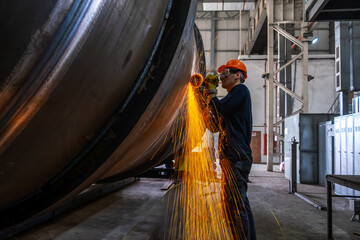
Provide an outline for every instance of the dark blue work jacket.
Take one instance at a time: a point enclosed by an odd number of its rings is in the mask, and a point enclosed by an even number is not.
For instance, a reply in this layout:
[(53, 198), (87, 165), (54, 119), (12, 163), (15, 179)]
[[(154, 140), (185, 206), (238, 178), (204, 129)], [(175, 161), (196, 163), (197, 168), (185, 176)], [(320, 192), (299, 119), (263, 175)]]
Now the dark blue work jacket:
[(209, 105), (215, 113), (216, 111), (221, 114), (221, 124), (222, 132), (220, 128), (219, 142), (220, 158), (226, 158), (232, 162), (242, 173), (248, 174), (250, 171), (252, 163), (252, 152), (250, 146), (252, 131), (252, 118), (251, 97), (248, 89), (244, 84), (240, 84), (233, 87), (224, 98), (220, 100), (216, 97), (211, 100)]

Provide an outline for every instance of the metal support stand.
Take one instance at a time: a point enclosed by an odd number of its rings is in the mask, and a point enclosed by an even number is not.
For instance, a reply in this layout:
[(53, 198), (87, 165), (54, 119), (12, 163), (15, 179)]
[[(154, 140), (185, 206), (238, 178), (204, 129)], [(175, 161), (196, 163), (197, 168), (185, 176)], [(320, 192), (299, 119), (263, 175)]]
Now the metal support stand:
[[(360, 191), (360, 175), (328, 175), (326, 176), (327, 184), (327, 239), (333, 239), (332, 228), (332, 196), (333, 198), (332, 191), (332, 184), (337, 184), (356, 190)], [(356, 196), (340, 195), (336, 197), (354, 197)]]
[(351, 221), (360, 222), (360, 200), (352, 199), (354, 200), (350, 200), (350, 205), (352, 205), (352, 210), (353, 208), (354, 213), (350, 220)]
[(333, 239), (332, 232), (332, 183), (329, 181), (327, 181), (327, 237), (328, 235), (327, 239)]
[(289, 192), (295, 194), (293, 193), (297, 192), (297, 166), (296, 168), (297, 160), (297, 146), (298, 142), (296, 141), (295, 137), (292, 138), (291, 149), (292, 154), (291, 161), (291, 181), (289, 181)]
[(302, 96), (301, 96), (303, 101), (302, 108), (302, 113), (307, 113), (308, 111), (308, 41), (307, 37), (308, 31), (308, 23), (304, 21), (301, 25), (301, 31), (302, 37), (303, 43), (302, 41), (303, 47), (302, 52), (303, 54), (301, 64), (302, 62)]

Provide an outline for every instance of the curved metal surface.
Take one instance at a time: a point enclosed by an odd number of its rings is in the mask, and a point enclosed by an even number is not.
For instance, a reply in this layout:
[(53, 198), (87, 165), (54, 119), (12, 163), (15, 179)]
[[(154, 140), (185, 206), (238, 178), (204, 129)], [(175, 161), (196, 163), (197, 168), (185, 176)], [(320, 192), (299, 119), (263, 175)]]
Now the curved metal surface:
[[(204, 77), (206, 73), (205, 56), (202, 39), (199, 30), (196, 25), (192, 25), (189, 21), (187, 28), (194, 28), (193, 32), (189, 32), (191, 38), (184, 38), (182, 43), (178, 44), (178, 51), (175, 55), (169, 69), (173, 70), (166, 73), (165, 79), (173, 79), (176, 81), (166, 83), (168, 85), (163, 84), (159, 87), (158, 92), (147, 110), (150, 113), (145, 113), (144, 116), (154, 116), (150, 118), (151, 121), (146, 124), (140, 122), (134, 129), (135, 141), (129, 141), (130, 144), (124, 148), (127, 152), (120, 152), (120, 148), (115, 151), (111, 157), (116, 159), (120, 159), (112, 169), (103, 176), (100, 182), (109, 182), (123, 179), (131, 176), (135, 176), (167, 160), (172, 160), (182, 146), (181, 144), (182, 140), (178, 138), (185, 135), (179, 132), (184, 130), (185, 121), (184, 114), (186, 107), (182, 100), (189, 82), (190, 74), (199, 73)], [(154, 143), (144, 152), (141, 151), (146, 141)], [(155, 107), (163, 103), (167, 103), (159, 108)], [(172, 109), (179, 109), (175, 112), (170, 110)], [(136, 133), (142, 135), (136, 137)], [(174, 85), (169, 86), (169, 83)]]
[[(183, 100), (188, 80), (195, 65), (193, 25), (196, 5), (196, 1), (186, 0), (165, 1), (167, 0), (128, 1), (75, 0), (58, 3), (45, 9), (47, 11), (53, 7), (50, 13), (42, 14), (41, 20), (35, 24), (30, 21), (32, 33), (27, 35), (43, 43), (36, 47), (31, 40), (22, 56), (11, 56), (13, 64), (8, 66), (6, 71), (15, 65), (11, 75), (1, 76), (0, 98), (5, 105), (0, 105), (0, 191), (2, 197), (0, 201), (0, 228), (9, 227), (43, 211), (49, 210), (70, 196), (81, 191), (100, 178), (120, 173), (143, 171), (148, 162), (161, 146)], [(1, 8), (21, 9), (21, 3), (9, 1), (13, 4)], [(59, 14), (54, 20), (57, 24), (51, 25), (54, 12)], [(35, 46), (35, 51), (27, 50)]]

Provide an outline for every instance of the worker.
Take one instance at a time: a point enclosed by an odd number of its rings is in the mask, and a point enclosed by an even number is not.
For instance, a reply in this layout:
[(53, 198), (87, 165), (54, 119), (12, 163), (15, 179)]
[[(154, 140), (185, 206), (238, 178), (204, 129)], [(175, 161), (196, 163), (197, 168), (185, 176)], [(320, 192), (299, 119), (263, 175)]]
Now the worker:
[[(245, 64), (239, 60), (229, 60), (226, 65), (222, 65), (218, 69), (222, 83), (222, 87), (228, 91), (227, 95), (220, 100), (216, 97), (216, 93), (213, 89), (205, 90), (205, 93), (209, 99), (208, 111), (205, 111), (205, 118), (209, 123), (209, 119), (215, 119), (216, 125), (208, 125), (212, 132), (219, 131), (219, 155), (222, 172), (222, 203), (224, 216), (229, 222), (231, 231), (234, 239), (240, 239), (255, 240), (256, 236), (254, 220), (248, 198), (247, 199), (248, 177), (252, 164), (252, 152), (250, 147), (250, 143), (252, 134), (252, 112), (250, 92), (244, 84), (247, 74), (247, 70)], [(205, 78), (205, 82), (212, 78)]]

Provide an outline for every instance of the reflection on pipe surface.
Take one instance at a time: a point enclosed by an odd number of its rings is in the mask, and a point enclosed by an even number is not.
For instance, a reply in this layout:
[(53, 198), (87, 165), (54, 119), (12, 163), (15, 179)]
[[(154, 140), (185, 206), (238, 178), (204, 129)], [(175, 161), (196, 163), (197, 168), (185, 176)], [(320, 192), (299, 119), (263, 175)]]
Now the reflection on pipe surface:
[(35, 215), (52, 209), (97, 181), (110, 181), (136, 175), (160, 163), (172, 155), (171, 133), (176, 127), (176, 120), (181, 108), (190, 76), (196, 72), (204, 73), (204, 58), (199, 32), (194, 26), (196, 0), (151, 0), (123, 1), (79, 0), (55, 1), (39, 0), (27, 1), (1, 1), (0, 12), (6, 21), (2, 21), (1, 30), (3, 36), (0, 43), (0, 50), (3, 54), (0, 60), (0, 193), (0, 229), (11, 227)]

